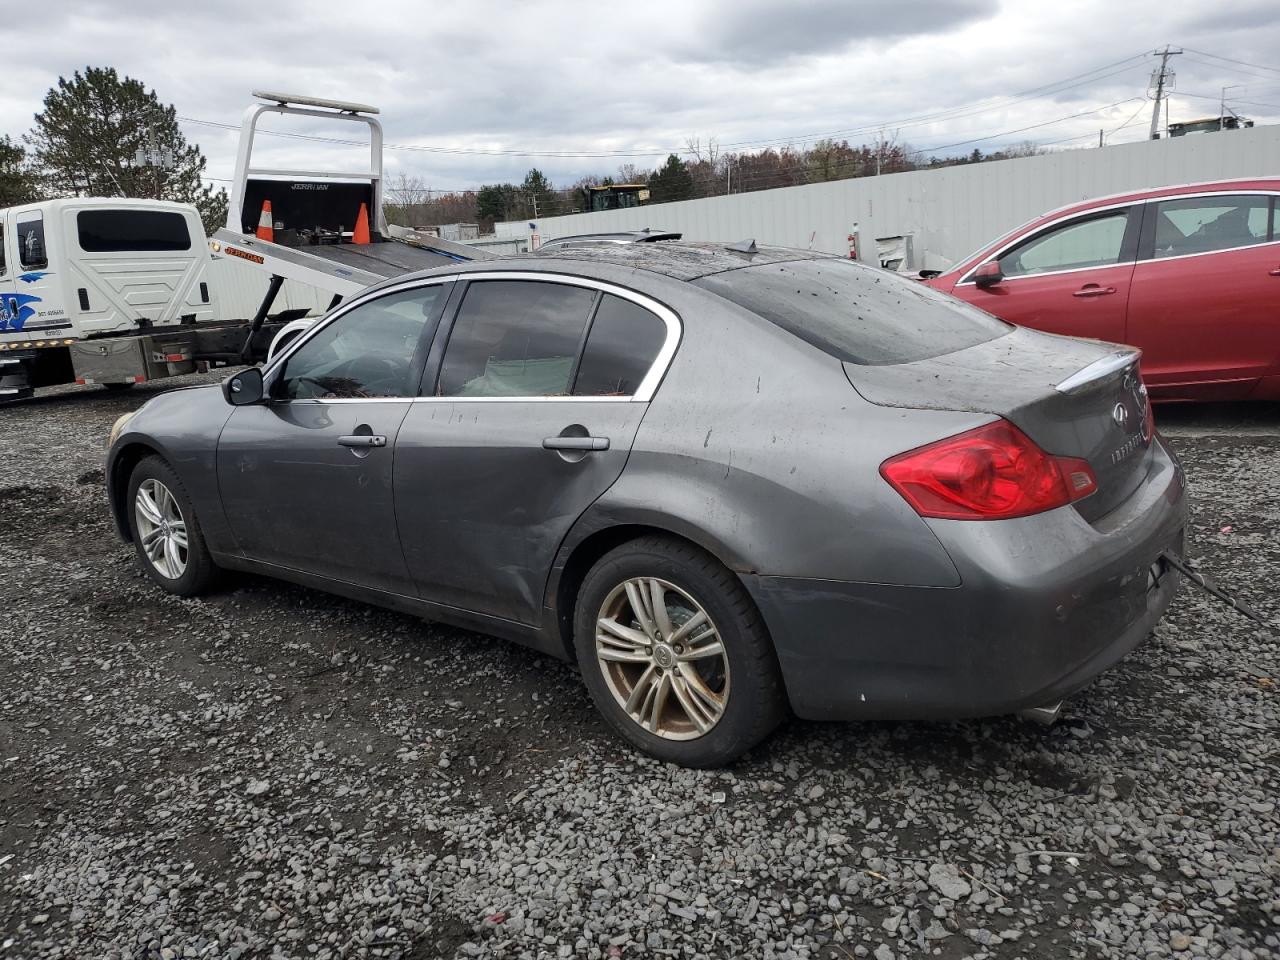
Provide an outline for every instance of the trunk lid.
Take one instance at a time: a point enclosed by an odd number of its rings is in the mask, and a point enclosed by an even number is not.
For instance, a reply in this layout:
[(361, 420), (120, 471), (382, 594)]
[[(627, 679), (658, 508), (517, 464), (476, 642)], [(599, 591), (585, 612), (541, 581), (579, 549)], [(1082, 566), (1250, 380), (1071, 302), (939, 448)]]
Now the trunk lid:
[(1145, 480), (1154, 456), (1146, 431), (1147, 404), (1138, 366), (1140, 353), (1132, 348), (1047, 334), (1019, 327), (1007, 335), (941, 356), (901, 364), (871, 365), (844, 362), (845, 371), (854, 388), (868, 401), (883, 406), (989, 413), (1009, 420), (1049, 454), (1087, 459), (1097, 477), (1098, 491), (1073, 505), (1087, 521), (1099, 518), (1124, 501)]

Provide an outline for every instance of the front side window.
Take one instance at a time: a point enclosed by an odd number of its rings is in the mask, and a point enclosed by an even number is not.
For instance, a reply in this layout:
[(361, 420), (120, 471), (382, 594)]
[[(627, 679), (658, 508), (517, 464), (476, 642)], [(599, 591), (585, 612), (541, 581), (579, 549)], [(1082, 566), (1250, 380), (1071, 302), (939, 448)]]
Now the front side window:
[(594, 290), (569, 284), (536, 281), (494, 280), (471, 282), (460, 307), (443, 358), (436, 394), (443, 397), (531, 397), (568, 396), (584, 332), (597, 296)]
[(1238, 248), (1267, 242), (1271, 233), (1269, 221), (1271, 214), (1270, 197), (1259, 195), (1223, 195), (1161, 201), (1155, 204), (1154, 258), (1162, 258)]
[(1120, 262), (1128, 217), (1127, 210), (1120, 210), (1106, 215), (1053, 228), (1021, 244), (999, 258), (1001, 270), (1006, 277), (1026, 276), (1055, 271), (1109, 266)]
[(412, 397), (417, 393), (412, 371), (421, 368), (413, 363), (421, 347), (425, 326), (436, 317), (448, 284), (439, 284), (386, 295), (356, 307), (334, 320), (285, 359), (283, 372), (272, 393), (280, 400)]
[(45, 240), (45, 234), (42, 213), (20, 214), (16, 220), (16, 229), (21, 267), (29, 269), (39, 269), (49, 266)]
[(3, 219), (0, 219), (0, 277), (5, 276), (7, 268), (6, 267), (5, 252), (7, 239), (5, 232), (5, 223)]
[(186, 219), (182, 214), (174, 211), (97, 209), (80, 211), (77, 215), (79, 248), (87, 252), (106, 252), (181, 251), (191, 249), (191, 239)]
[(633, 396), (658, 356), (667, 336), (666, 324), (652, 312), (627, 299), (607, 294), (602, 299), (592, 322), (572, 392), (574, 396)]

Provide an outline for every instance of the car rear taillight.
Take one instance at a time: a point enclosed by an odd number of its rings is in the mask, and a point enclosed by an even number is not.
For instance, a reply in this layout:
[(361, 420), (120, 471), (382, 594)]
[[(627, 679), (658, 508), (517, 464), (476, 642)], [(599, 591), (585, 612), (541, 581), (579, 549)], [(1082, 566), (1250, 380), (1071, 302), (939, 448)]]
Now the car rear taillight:
[(1145, 406), (1144, 418), (1144, 440), (1148, 445), (1152, 440), (1155, 432), (1153, 406), (1148, 391), (1144, 385), (1141, 390)]
[(1087, 460), (1048, 455), (1011, 422), (1001, 420), (888, 459), (879, 468), (882, 475), (921, 516), (957, 520), (1004, 519), (1026, 516), (1066, 505), (1096, 492), (1098, 482)]

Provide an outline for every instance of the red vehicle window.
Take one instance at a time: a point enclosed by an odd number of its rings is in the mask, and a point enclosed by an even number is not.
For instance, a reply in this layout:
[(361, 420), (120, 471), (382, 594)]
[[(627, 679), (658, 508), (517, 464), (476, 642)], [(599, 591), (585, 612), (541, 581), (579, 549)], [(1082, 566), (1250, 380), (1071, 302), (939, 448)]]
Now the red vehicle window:
[(1127, 208), (1100, 216), (1070, 222), (1039, 234), (1000, 257), (1001, 270), (1006, 277), (1024, 276), (1056, 271), (1106, 266), (1120, 262), (1128, 219)]
[(1161, 258), (1239, 248), (1267, 242), (1273, 232), (1271, 224), (1271, 198), (1264, 195), (1222, 195), (1160, 201), (1154, 205), (1153, 258)]

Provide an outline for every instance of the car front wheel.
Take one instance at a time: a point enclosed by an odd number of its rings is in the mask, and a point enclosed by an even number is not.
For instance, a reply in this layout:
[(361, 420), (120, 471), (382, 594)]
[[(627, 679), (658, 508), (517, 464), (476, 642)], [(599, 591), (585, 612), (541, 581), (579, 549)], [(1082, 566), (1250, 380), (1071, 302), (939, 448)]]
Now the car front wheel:
[(171, 593), (183, 596), (195, 596), (207, 591), (219, 571), (205, 545), (195, 510), (179, 479), (170, 466), (156, 455), (141, 460), (131, 475), (128, 490), (128, 508), (133, 540), (139, 561), (148, 576)]
[(774, 652), (761, 620), (740, 582), (723, 565), (695, 546), (653, 536), (627, 543), (603, 557), (584, 579), (575, 609), (575, 644), (578, 661), (593, 701), (612, 727), (635, 746), (660, 759), (692, 767), (714, 767), (729, 763), (765, 738), (783, 717), (785, 699)]

